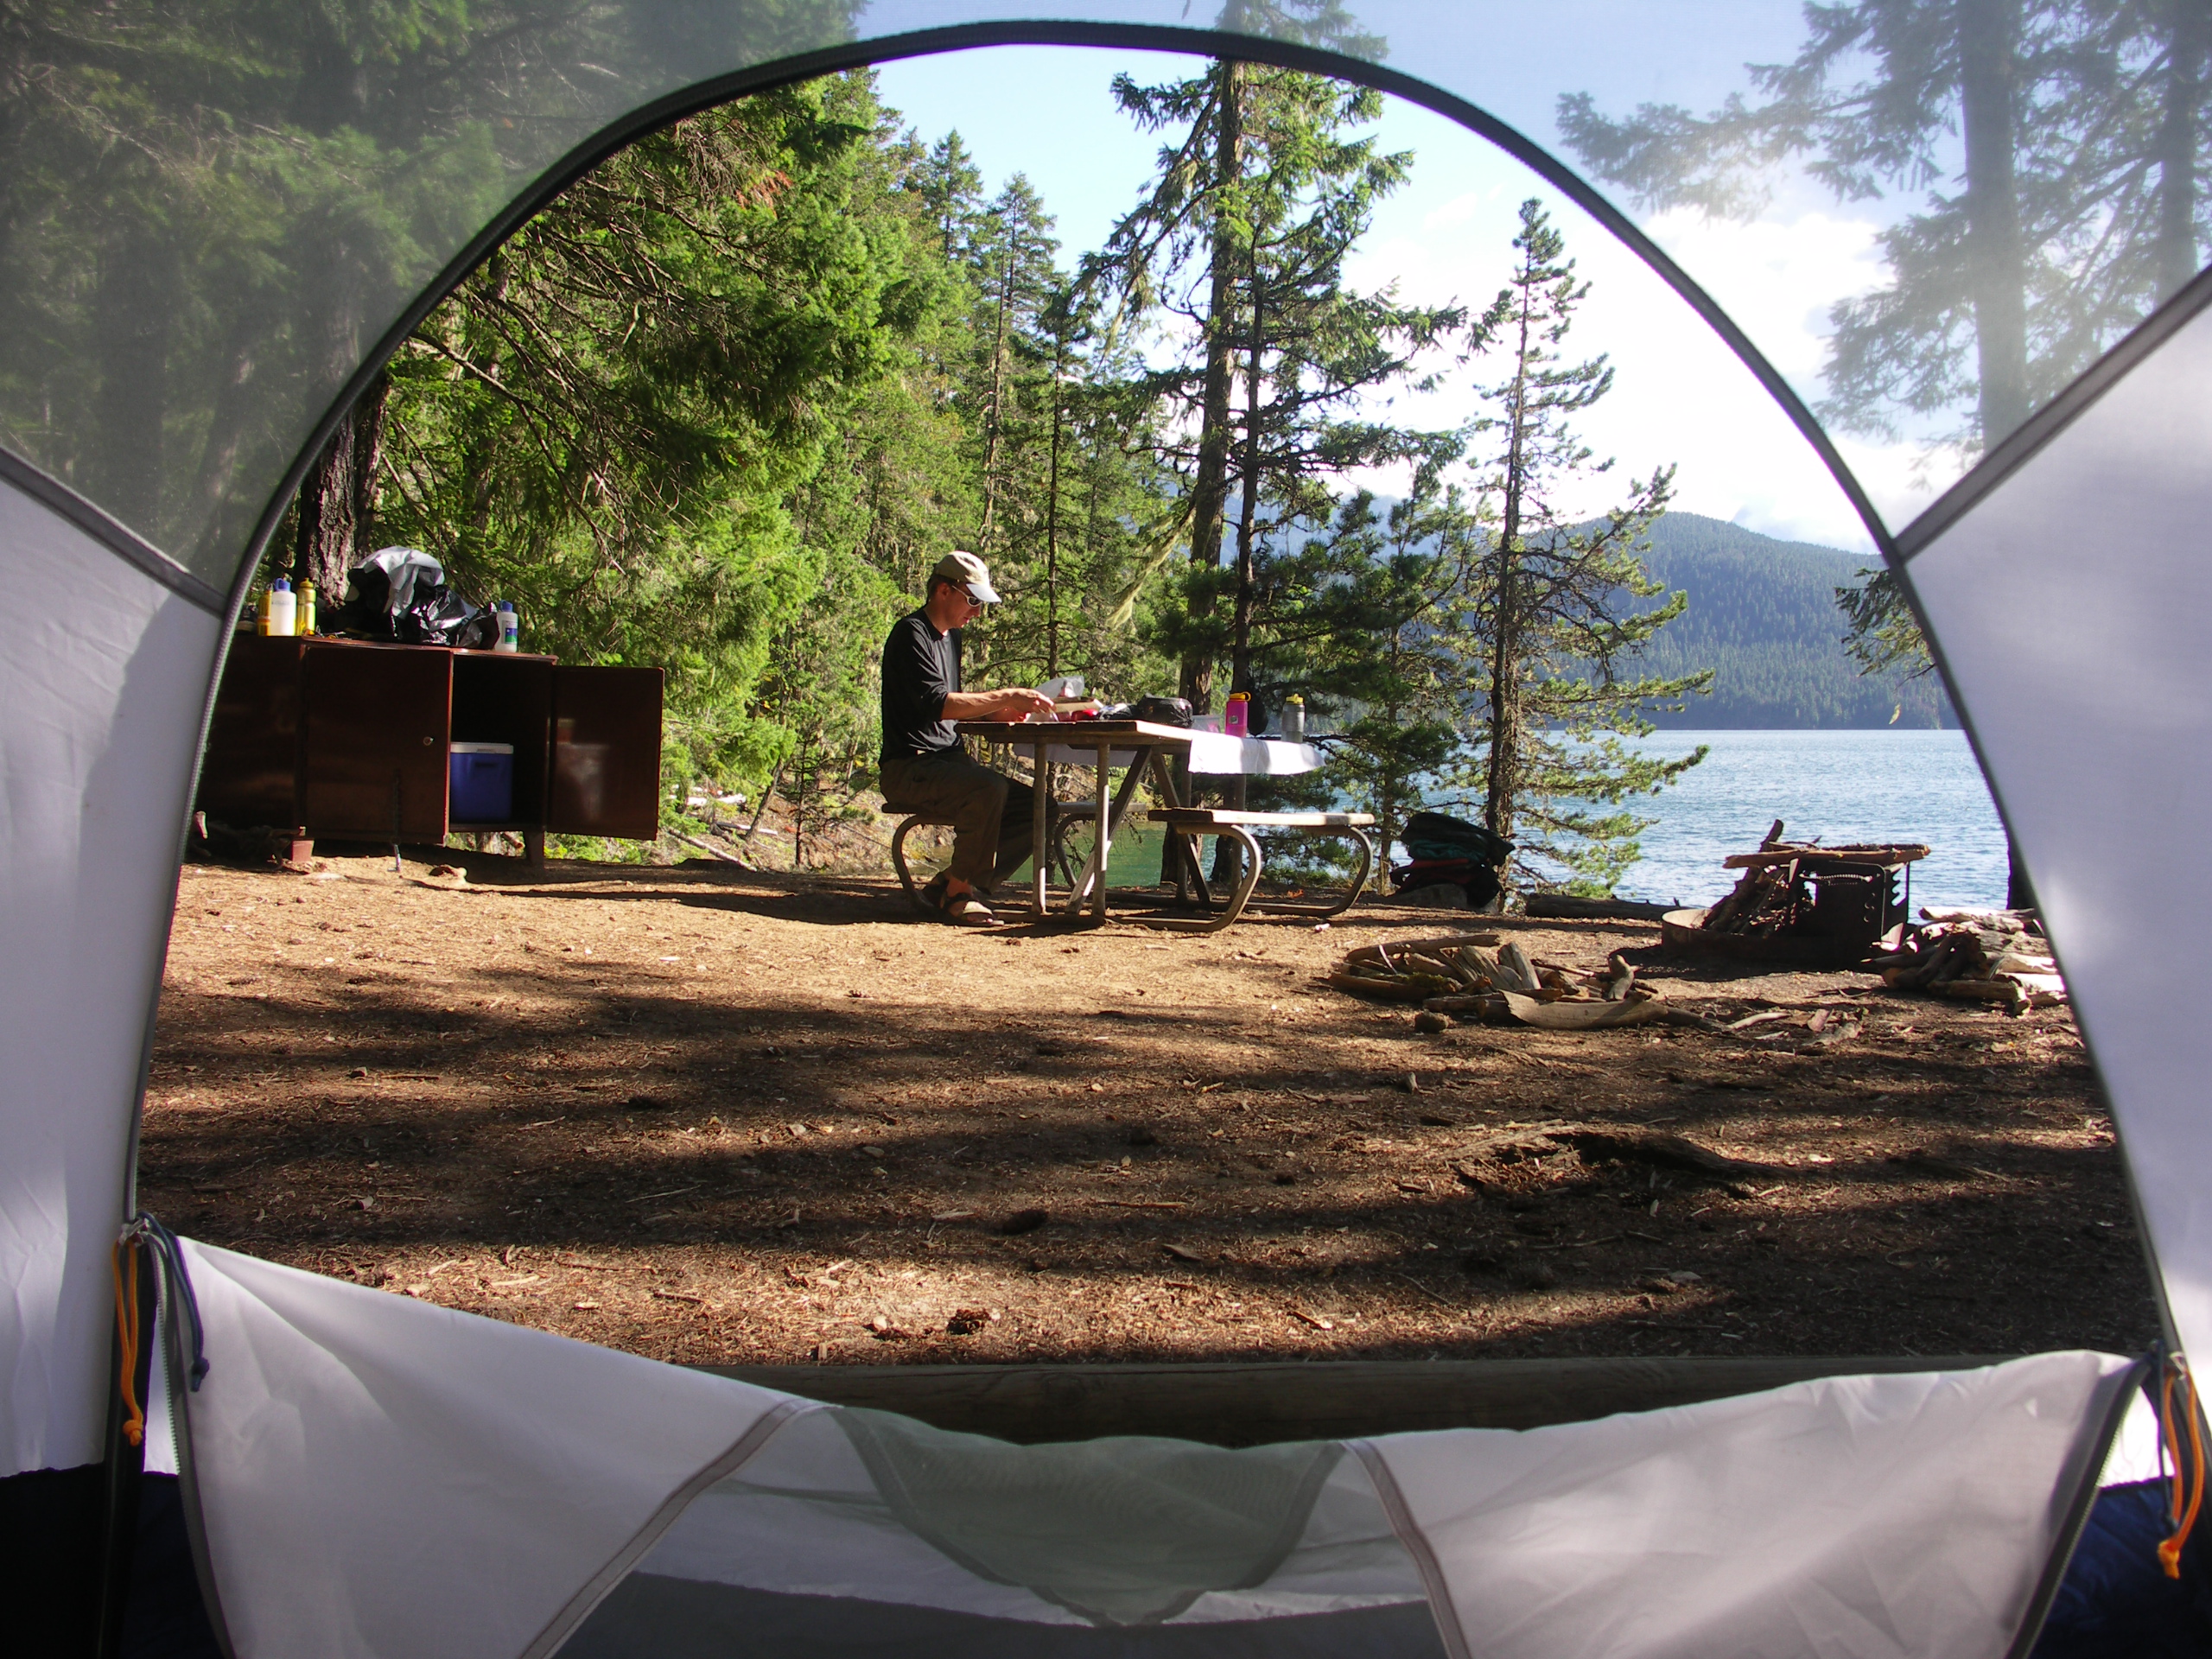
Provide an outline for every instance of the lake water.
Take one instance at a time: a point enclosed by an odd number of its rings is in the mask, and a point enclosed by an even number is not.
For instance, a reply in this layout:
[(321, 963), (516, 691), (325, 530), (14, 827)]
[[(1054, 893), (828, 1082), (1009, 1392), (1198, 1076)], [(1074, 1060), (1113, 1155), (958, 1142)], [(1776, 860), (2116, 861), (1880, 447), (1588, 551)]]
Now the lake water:
[[(1657, 820), (1641, 839), (1644, 853), (1618, 888), (1622, 897), (1692, 905), (1710, 904), (1732, 887), (1738, 874), (1720, 867), (1725, 855), (1755, 849), (1775, 818), (1782, 818), (1791, 840), (1816, 836), (1825, 842), (1904, 842), (1930, 845), (1931, 856), (1912, 867), (1912, 905), (2001, 906), (2006, 893), (2005, 842), (1993, 804), (1963, 733), (1955, 730), (1853, 730), (1663, 732), (1631, 743), (1647, 753), (1679, 758), (1703, 742), (1712, 752), (1675, 787), (1636, 803), (1637, 813)], [(1132, 821), (1113, 844), (1109, 887), (1151, 886), (1160, 869), (1159, 828), (1137, 822)]]
[(2005, 900), (2006, 843), (1993, 804), (1964, 734), (1953, 729), (1662, 732), (1634, 743), (1644, 753), (1679, 758), (1703, 742), (1712, 752), (1674, 787), (1634, 804), (1638, 813), (1657, 821), (1642, 837), (1643, 856), (1618, 887), (1621, 897), (1707, 905), (1732, 887), (1737, 874), (1719, 868), (1724, 855), (1754, 849), (1775, 818), (1782, 818), (1790, 840), (1920, 842), (1931, 847), (1930, 856), (1912, 867), (1912, 905), (1999, 906)]

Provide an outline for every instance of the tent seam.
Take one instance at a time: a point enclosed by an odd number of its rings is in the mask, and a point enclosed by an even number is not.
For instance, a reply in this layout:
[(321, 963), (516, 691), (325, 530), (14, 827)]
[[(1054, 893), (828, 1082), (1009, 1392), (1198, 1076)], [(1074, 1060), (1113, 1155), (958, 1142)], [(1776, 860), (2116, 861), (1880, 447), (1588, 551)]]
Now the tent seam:
[(1421, 1576), (1447, 1659), (1472, 1659), (1443, 1570), (1427, 1536), (1415, 1520), (1379, 1448), (1370, 1440), (1360, 1439), (1346, 1443), (1367, 1471), (1396, 1535), (1413, 1559)]
[[(188, 1374), (177, 1289), (170, 1270), (156, 1273), (159, 1312), (165, 1347), (164, 1385), (168, 1396), (170, 1429), (177, 1465), (185, 1529), (205, 1612), (224, 1659), (238, 1659), (238, 1649), (224, 1613), (204, 1515), (190, 1417)], [(181, 1277), (181, 1249), (180, 1244), (175, 1277)], [(155, 1258), (166, 1268), (168, 1264), (158, 1251)]]
[(734, 1473), (753, 1459), (781, 1428), (799, 1416), (828, 1408), (821, 1402), (788, 1395), (764, 1412), (732, 1445), (701, 1469), (661, 1503), (627, 1542), (560, 1609), (522, 1653), (519, 1659), (550, 1659), (591, 1613), (613, 1591), (689, 1506), (712, 1484)]
[(1896, 532), (1897, 563), (1908, 565), (2067, 429), (2212, 303), (2212, 266), (2184, 284), (2051, 399), (2006, 436), (1929, 506)]
[(2107, 1392), (2088, 1433), (2079, 1435), (2057, 1490), (2068, 1495), (2056, 1537), (2014, 1638), (2005, 1651), (2005, 1659), (2029, 1659), (2062, 1586), (2099, 1493), (2099, 1478), (2137, 1390), (2145, 1386), (2157, 1363), (2157, 1355), (2144, 1355), (2101, 1382)]
[(223, 594), (84, 496), (12, 450), (0, 445), (0, 477), (127, 563), (193, 605), (221, 620), (228, 610)]

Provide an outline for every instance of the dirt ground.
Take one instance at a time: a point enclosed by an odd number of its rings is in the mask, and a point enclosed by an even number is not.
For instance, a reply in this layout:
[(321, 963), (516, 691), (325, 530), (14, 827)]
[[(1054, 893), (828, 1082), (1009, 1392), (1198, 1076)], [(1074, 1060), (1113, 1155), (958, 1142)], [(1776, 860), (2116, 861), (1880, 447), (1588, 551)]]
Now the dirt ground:
[[(1363, 905), (1330, 927), (1259, 921), (1206, 938), (1135, 925), (962, 931), (913, 917), (890, 881), (756, 874), (730, 866), (522, 868), (499, 858), (449, 855), (470, 876), (459, 888), (424, 885), (424, 864), (335, 858), (311, 874), (195, 864), (184, 869), (145, 1114), (141, 1202), (183, 1233), (305, 1268), (673, 1361), (703, 1363), (1685, 1354), (1948, 1354), (2146, 1346), (2157, 1327), (2107, 1117), (2065, 1011), (2012, 1016), (1886, 991), (1864, 973), (1726, 973), (1661, 951), (1650, 926), (1507, 923), (1537, 959), (1589, 969), (1621, 948), (1673, 1004), (1726, 1021), (1778, 1013), (1732, 1033), (1669, 1026), (1574, 1035), (1475, 1025), (1418, 1036), (1408, 1011), (1363, 1003), (1315, 982), (1351, 945), (1459, 931), (1449, 913)], [(1541, 1134), (1567, 1125), (1655, 1127), (1765, 1168), (1725, 1180), (1639, 1162), (1587, 1162)]]

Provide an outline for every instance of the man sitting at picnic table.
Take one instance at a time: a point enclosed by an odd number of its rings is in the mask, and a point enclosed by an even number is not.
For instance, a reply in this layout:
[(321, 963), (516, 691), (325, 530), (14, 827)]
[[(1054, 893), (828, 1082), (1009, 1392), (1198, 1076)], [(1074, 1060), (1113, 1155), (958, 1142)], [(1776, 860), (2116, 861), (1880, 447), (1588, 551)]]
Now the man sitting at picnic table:
[(950, 821), (955, 831), (955, 851), (949, 869), (924, 888), (924, 896), (953, 922), (990, 926), (996, 919), (983, 901), (995, 885), (1029, 858), (1033, 830), (1032, 787), (978, 764), (962, 748), (955, 722), (965, 719), (1019, 720), (1033, 712), (1050, 713), (1052, 702), (1033, 689), (969, 691), (962, 687), (960, 631), (998, 600), (982, 558), (957, 550), (944, 556), (931, 574), (925, 605), (899, 620), (886, 642), (881, 670), (881, 787), (887, 802)]

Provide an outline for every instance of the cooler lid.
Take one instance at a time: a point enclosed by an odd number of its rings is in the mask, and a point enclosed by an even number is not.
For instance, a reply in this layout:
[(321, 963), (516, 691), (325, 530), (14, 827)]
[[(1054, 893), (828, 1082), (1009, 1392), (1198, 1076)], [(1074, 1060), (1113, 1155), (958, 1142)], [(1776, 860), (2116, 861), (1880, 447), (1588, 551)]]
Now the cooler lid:
[(448, 752), (454, 753), (479, 753), (512, 756), (514, 753), (514, 746), (505, 743), (467, 741), (453, 741), (448, 744)]

